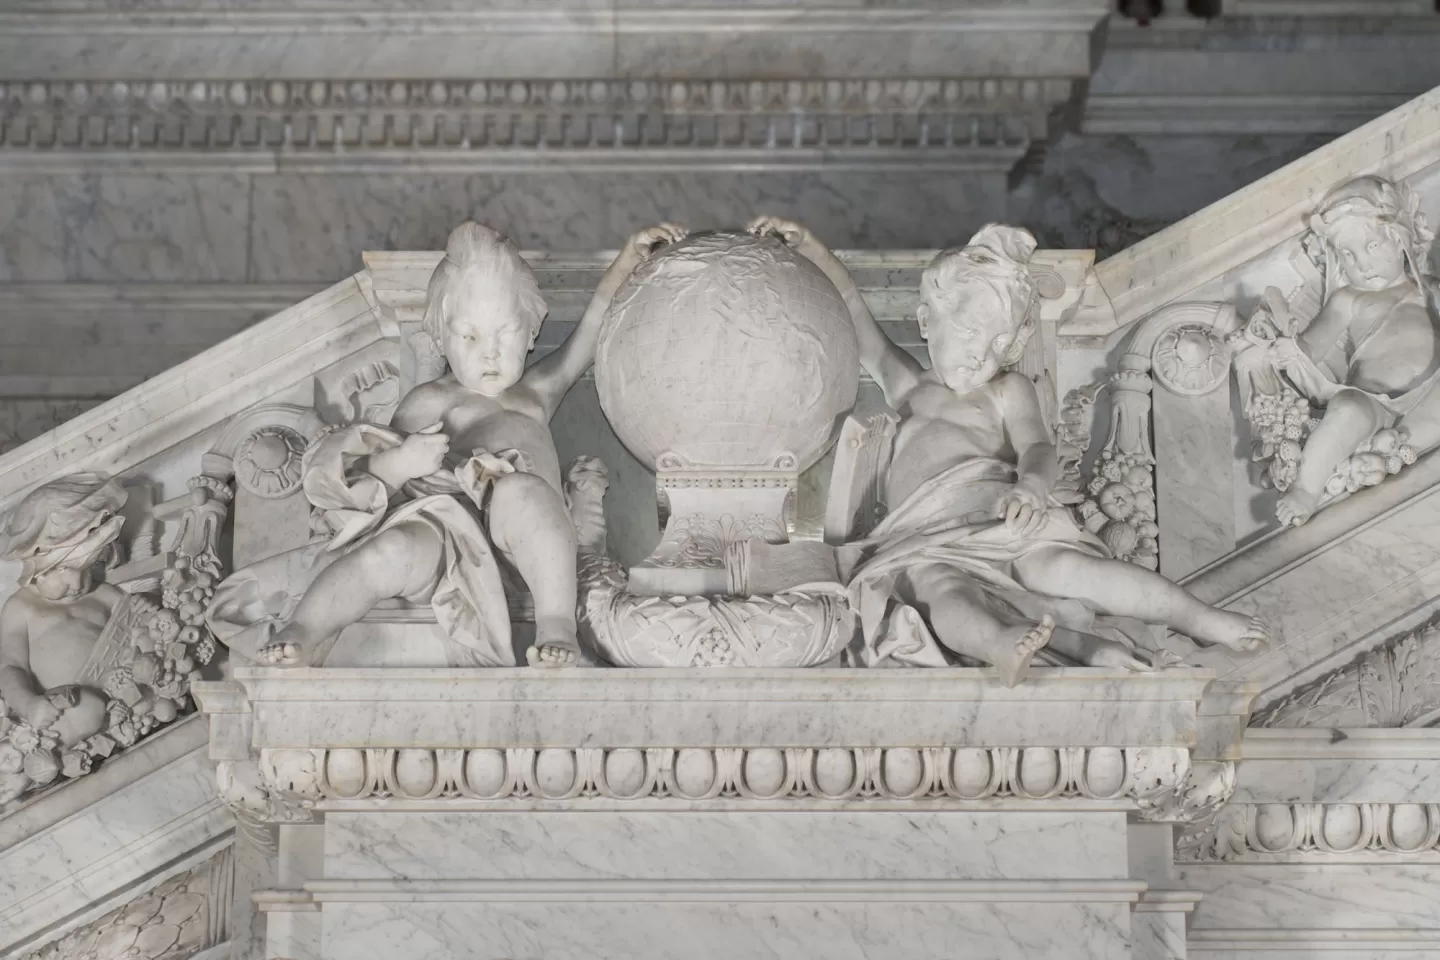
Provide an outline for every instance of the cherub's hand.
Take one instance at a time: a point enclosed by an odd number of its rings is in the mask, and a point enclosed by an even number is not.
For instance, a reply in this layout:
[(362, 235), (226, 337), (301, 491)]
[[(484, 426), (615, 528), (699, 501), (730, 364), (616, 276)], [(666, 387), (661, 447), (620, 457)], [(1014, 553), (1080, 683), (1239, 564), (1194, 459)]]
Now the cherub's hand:
[(761, 215), (752, 220), (747, 227), (747, 231), (757, 236), (773, 234), (780, 238), (786, 245), (797, 250), (805, 250), (817, 242), (809, 230), (797, 222), (769, 215)]
[(686, 229), (675, 224), (666, 222), (643, 229), (632, 235), (627, 242), (627, 247), (641, 259), (646, 258), (662, 245), (678, 243), (688, 235)]
[(1018, 483), (1000, 499), (997, 510), (999, 517), (1005, 521), (1008, 531), (1016, 536), (1027, 537), (1036, 533), (1047, 519), (1048, 508), (1045, 496), (1023, 482)]
[(392, 487), (398, 487), (409, 481), (433, 474), (441, 470), (449, 451), (449, 439), (440, 429), (442, 425), (438, 423), (406, 436), (399, 446), (376, 454), (371, 457), (370, 471)]
[(28, 709), (16, 709), (28, 724), (37, 730), (46, 730), (59, 719), (63, 711), (63, 706), (56, 704), (50, 695), (42, 695), (34, 698), (29, 705)]
[(1294, 338), (1281, 336), (1275, 339), (1269, 346), (1271, 357), (1275, 364), (1283, 369), (1297, 363), (1300, 359), (1301, 351), (1298, 343)]

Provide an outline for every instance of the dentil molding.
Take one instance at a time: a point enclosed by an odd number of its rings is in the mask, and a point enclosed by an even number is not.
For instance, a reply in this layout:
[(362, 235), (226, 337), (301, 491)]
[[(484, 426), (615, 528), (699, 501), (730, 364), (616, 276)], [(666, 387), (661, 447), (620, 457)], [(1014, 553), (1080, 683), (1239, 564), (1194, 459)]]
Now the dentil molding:
[(1075, 88), (1069, 78), (926, 78), (899, 79), (408, 79), (8, 81), (0, 83), (0, 168), (53, 172), (58, 169), (237, 169), (255, 173), (289, 168), (357, 172), (409, 169), (542, 170), (556, 165), (633, 169), (635, 164), (811, 165), (917, 163), (947, 167), (1009, 168), (1033, 141), (1044, 139), (1051, 111), (1070, 100)]

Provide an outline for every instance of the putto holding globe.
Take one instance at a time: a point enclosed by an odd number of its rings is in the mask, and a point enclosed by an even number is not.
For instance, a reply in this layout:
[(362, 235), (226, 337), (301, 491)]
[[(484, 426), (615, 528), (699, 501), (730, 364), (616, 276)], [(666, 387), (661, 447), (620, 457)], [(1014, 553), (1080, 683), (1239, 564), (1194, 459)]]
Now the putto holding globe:
[[(929, 368), (886, 338), (845, 266), (798, 223), (762, 216), (745, 231), (692, 234), (670, 224), (639, 231), (607, 270), (575, 332), (557, 351), (526, 367), (547, 309), (531, 269), (510, 242), (477, 223), (457, 228), (429, 285), (423, 329), (448, 362), (449, 372), (411, 388), (387, 424), (352, 422), (322, 434), (301, 458), (302, 487), (330, 538), (238, 572), (218, 591), (210, 619), (233, 648), (275, 665), (322, 664), (341, 633), (377, 605), (428, 606), (452, 645), (452, 664), (510, 665), (521, 655), (511, 640), (511, 610), (526, 607), (535, 627), (522, 657), (532, 665), (757, 666), (989, 664), (1010, 684), (1022, 678), (1033, 659), (1147, 670), (1158, 663), (1150, 623), (1208, 642), (1249, 650), (1268, 640), (1263, 623), (1207, 606), (1158, 574), (1119, 561), (1053, 497), (1057, 454), (1032, 382), (1013, 370), (1035, 328), (1039, 300), (1059, 282), (1034, 265), (1035, 239), (1021, 228), (987, 225), (964, 246), (945, 251), (923, 272), (916, 318), (932, 357)], [(563, 471), (547, 421), (593, 358), (599, 403), (620, 441), (654, 473), (664, 530), (650, 556), (626, 570), (605, 555), (603, 463), (587, 457)], [(795, 504), (801, 477), (843, 436), (827, 497), (826, 542), (796, 533)], [(893, 409), (854, 413), (862, 365)], [(271, 582), (291, 587), (291, 600), (268, 610), (254, 598), (278, 595)]]

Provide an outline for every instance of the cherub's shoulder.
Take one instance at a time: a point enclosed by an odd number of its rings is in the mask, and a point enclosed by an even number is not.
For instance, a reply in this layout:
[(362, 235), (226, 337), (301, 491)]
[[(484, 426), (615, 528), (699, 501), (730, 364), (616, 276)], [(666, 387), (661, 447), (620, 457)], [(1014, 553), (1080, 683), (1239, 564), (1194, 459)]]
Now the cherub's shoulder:
[(1012, 370), (1007, 370), (996, 376), (990, 383), (991, 388), (1004, 398), (1034, 402), (1038, 396), (1033, 381), (1022, 373)]
[(452, 390), (448, 389), (442, 380), (436, 380), (415, 386), (402, 398), (391, 421), (399, 428), (418, 419), (423, 419), (424, 423), (412, 424), (417, 427), (433, 423), (437, 415), (450, 405)]
[(23, 623), (36, 610), (36, 598), (32, 590), (22, 586), (9, 596), (0, 607), (0, 624), (10, 627)]
[(1344, 311), (1354, 307), (1362, 292), (1351, 286), (1342, 286), (1327, 297), (1322, 307), (1322, 312), (1329, 311)]

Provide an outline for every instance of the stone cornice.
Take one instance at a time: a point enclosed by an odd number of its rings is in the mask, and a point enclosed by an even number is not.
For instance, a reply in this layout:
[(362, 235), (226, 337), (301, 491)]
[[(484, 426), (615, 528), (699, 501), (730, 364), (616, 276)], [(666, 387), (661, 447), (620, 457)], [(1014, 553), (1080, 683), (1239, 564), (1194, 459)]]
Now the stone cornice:
[(401, 29), (410, 34), (448, 34), (458, 30), (509, 33), (661, 34), (678, 31), (800, 35), (817, 33), (946, 31), (960, 33), (1010, 31), (1069, 33), (1097, 28), (1107, 15), (1103, 0), (1053, 0), (1049, 3), (1020, 5), (997, 0), (988, 4), (967, 4), (962, 7), (866, 7), (817, 3), (671, 8), (659, 5), (613, 7), (609, 4), (525, 4), (505, 9), (481, 3), (472, 7), (392, 9), (298, 4), (292, 7), (152, 10), (77, 8), (46, 4), (43, 9), (0, 11), (0, 30), (13, 38), (91, 33), (155, 35), (168, 33), (300, 33), (377, 34)]
[(1409, 97), (1403, 94), (1339, 94), (1225, 95), (1189, 94), (1116, 94), (1092, 93), (1087, 99), (1082, 129), (1086, 134), (1151, 135), (1296, 134), (1343, 134), (1404, 103)]
[(902, 77), (949, 68), (970, 77), (992, 76), (1011, 63), (1024, 75), (1084, 78), (1093, 66), (1092, 36), (1107, 16), (1107, 0), (1065, 0), (1020, 4), (992, 0), (962, 5), (883, 7), (831, 4), (756, 3), (682, 7), (612, 4), (423, 5), (404, 10), (327, 7), (202, 9), (67, 9), (0, 13), (0, 75), (76, 79), (97, 76), (193, 75), (227, 80), (242, 63), (259, 76), (289, 78), (321, 72), (339, 77), (424, 76), (438, 64), (484, 65), (497, 76), (589, 77), (692, 76), (803, 78), (830, 73)]
[(240, 667), (231, 682), (202, 684), (195, 693), (212, 719), (211, 756), (220, 761), (221, 793), (265, 821), (301, 821), (328, 810), (399, 809), (836, 809), (1110, 809), (1169, 823), (1203, 816), (1234, 791), (1234, 762), (1216, 755), (1234, 750), (1212, 735), (1247, 714), (1252, 688), (1214, 683), (1205, 671), (1121, 675), (1100, 670), (1036, 669), (1023, 688), (1004, 688), (984, 670), (882, 671), (819, 669), (614, 669), (574, 671), (325, 668), (288, 670)]
[(0, 165), (8, 169), (53, 172), (70, 169), (391, 172), (418, 170), (466, 172), (547, 170), (556, 166), (624, 170), (832, 166), (1009, 169), (1034, 140), (1045, 138), (1051, 112), (1071, 99), (1071, 79), (916, 77), (890, 80), (578, 79), (187, 80), (15, 81), (0, 83)]

